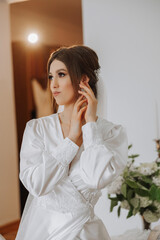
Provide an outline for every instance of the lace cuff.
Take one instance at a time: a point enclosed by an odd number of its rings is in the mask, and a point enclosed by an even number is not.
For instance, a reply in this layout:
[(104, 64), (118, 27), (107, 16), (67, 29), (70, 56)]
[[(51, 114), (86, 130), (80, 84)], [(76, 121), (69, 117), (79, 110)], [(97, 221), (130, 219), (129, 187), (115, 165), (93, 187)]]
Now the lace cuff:
[(100, 128), (98, 128), (98, 126), (97, 122), (87, 122), (86, 124), (82, 126), (83, 138), (84, 149), (85, 149), (92, 145), (96, 144), (100, 145), (98, 144), (103, 144), (103, 140), (102, 133)]
[(69, 164), (73, 159), (77, 153), (79, 148), (80, 147), (71, 140), (67, 137), (66, 137), (60, 145), (56, 147), (52, 153), (51, 151), (51, 155), (55, 157), (59, 163), (61, 163), (64, 167), (68, 165), (69, 165)]

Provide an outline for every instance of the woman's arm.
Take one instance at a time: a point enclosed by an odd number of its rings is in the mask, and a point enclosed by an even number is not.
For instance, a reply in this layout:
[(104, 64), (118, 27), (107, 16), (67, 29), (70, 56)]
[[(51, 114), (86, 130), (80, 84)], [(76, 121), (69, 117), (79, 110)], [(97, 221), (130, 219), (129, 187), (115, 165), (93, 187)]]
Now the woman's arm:
[(75, 156), (79, 148), (80, 147), (66, 137), (51, 153), (45, 150), (45, 146), (44, 142), (43, 133), (41, 129), (40, 122), (38, 119), (34, 119), (27, 122), (23, 137), (20, 153), (20, 173), (19, 175), (20, 179), (26, 188), (32, 195), (37, 196), (41, 196), (46, 194), (54, 190), (54, 185), (59, 183), (58, 182), (62, 179), (68, 175), (68, 170), (69, 164)]
[(82, 126), (84, 149), (81, 155), (80, 160), (80, 173), (83, 180), (90, 188), (97, 189), (101, 189), (105, 187), (119, 175), (120, 175), (126, 165), (128, 157), (128, 141), (126, 131), (121, 125), (110, 124), (106, 124), (102, 127), (96, 122), (89, 122)]

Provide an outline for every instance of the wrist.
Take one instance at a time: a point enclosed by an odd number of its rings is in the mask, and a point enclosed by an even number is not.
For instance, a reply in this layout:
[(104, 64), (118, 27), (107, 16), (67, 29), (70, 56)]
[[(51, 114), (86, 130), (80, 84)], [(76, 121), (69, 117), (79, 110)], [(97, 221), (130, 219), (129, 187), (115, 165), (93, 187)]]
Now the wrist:
[(89, 122), (96, 122), (98, 118), (98, 116), (94, 117), (96, 118), (90, 118), (86, 119), (86, 123)]
[(89, 119), (85, 121), (87, 122), (85, 123), (92, 122), (96, 122), (96, 120), (94, 119)]
[(69, 135), (68, 138), (76, 144), (76, 143), (78, 139), (79, 138), (75, 137)]

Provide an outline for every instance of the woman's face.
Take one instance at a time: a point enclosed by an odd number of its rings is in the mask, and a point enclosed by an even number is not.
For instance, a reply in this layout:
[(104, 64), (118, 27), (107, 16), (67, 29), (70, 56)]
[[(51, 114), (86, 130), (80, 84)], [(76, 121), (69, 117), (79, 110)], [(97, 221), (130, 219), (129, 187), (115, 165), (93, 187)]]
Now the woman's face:
[[(50, 88), (53, 95), (58, 105), (64, 105), (73, 104), (75, 101), (75, 95), (70, 76), (67, 69), (65, 64), (64, 63), (60, 61), (55, 59), (51, 64), (50, 67), (49, 77), (50, 81)], [(58, 95), (54, 95), (54, 92), (57, 92), (55, 91), (60, 92)]]

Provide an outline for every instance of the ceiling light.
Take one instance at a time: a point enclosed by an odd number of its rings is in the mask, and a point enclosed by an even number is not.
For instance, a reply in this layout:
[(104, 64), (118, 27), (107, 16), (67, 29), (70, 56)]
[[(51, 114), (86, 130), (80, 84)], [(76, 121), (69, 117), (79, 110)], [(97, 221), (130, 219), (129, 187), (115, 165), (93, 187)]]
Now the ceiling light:
[(33, 44), (37, 42), (38, 40), (38, 35), (35, 33), (30, 33), (28, 36), (28, 41)]

